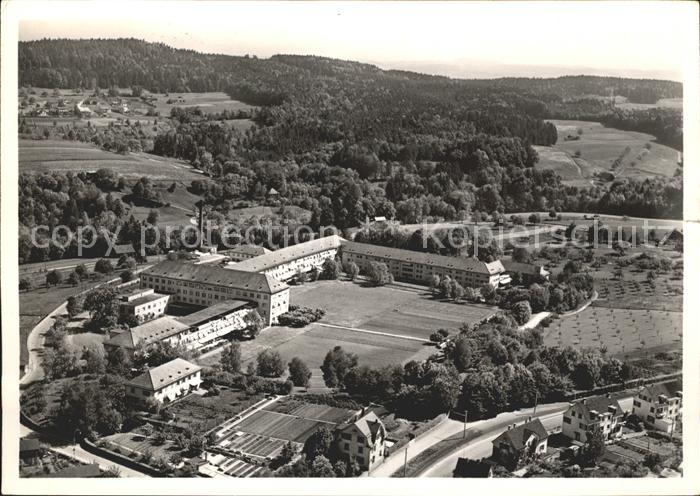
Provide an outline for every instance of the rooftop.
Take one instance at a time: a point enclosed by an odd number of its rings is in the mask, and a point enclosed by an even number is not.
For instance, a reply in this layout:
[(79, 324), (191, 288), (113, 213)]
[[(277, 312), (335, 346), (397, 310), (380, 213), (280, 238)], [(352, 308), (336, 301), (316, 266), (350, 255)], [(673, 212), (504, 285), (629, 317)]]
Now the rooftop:
[(581, 400), (573, 403), (570, 408), (576, 408), (581, 410), (586, 413), (593, 411), (600, 413), (607, 413), (609, 407), (615, 407), (617, 414), (622, 414), (623, 409), (617, 399), (609, 397), (605, 395), (601, 395)]
[(337, 249), (344, 240), (338, 234), (316, 239), (283, 248), (249, 259), (229, 265), (231, 269), (254, 272), (259, 272), (273, 268), (285, 263), (301, 258), (319, 253), (331, 249)]
[(436, 267), (488, 274), (492, 275), (505, 272), (503, 265), (500, 261), (496, 261), (489, 263), (483, 262), (471, 257), (451, 256), (447, 256), (409, 250), (379, 246), (365, 243), (348, 241), (343, 243), (343, 250), (350, 253), (360, 254), (377, 257), (397, 260), (409, 263), (419, 263)]
[(166, 315), (132, 328), (117, 335), (105, 342), (105, 345), (109, 345), (118, 346), (129, 349), (134, 349), (141, 344), (150, 344), (162, 340), (179, 333), (190, 327), (172, 317)]
[(504, 267), (507, 272), (517, 272), (527, 274), (539, 275), (544, 272), (545, 273), (549, 273), (540, 265), (533, 264), (511, 261), (513, 260), (503, 260), (502, 263)]
[(673, 398), (677, 396), (679, 392), (682, 392), (683, 386), (681, 380), (678, 380), (659, 384), (649, 385), (641, 390), (646, 390), (646, 392), (652, 399), (656, 400), (658, 396), (663, 395), (669, 398)]
[(19, 449), (20, 453), (28, 451), (35, 451), (40, 449), (41, 445), (38, 439), (34, 438), (20, 438), (19, 443)]
[(133, 379), (128, 383), (154, 391), (157, 391), (175, 382), (200, 370), (200, 367), (185, 360), (178, 358), (149, 370)]
[(341, 427), (341, 430), (346, 430), (354, 426), (359, 430), (368, 441), (369, 445), (373, 446), (379, 432), (383, 432), (386, 435), (385, 427), (381, 421), (373, 411), (371, 411), (351, 424)]
[(158, 293), (151, 293), (153, 294), (148, 294), (131, 300), (123, 303), (129, 305), (138, 306), (169, 297), (169, 295)]
[(481, 477), (485, 478), (490, 476), (492, 468), (492, 464), (484, 460), (476, 460), (459, 457), (454, 472), (454, 477)]
[(211, 284), (239, 289), (276, 293), (288, 288), (287, 284), (266, 275), (247, 271), (230, 269), (226, 270), (206, 265), (196, 265), (182, 261), (163, 261), (147, 270), (143, 274), (159, 277), (172, 278), (187, 281)]
[(519, 450), (523, 448), (530, 435), (534, 434), (540, 440), (548, 437), (548, 434), (539, 418), (536, 418), (502, 432), (497, 438), (493, 440), (493, 444), (497, 445), (504, 441), (505, 441), (514, 448)]
[(198, 325), (210, 320), (227, 314), (252, 304), (250, 302), (239, 300), (226, 300), (203, 309), (181, 317), (177, 317), (178, 321), (188, 326), (193, 326)]
[(223, 251), (224, 253), (229, 254), (236, 254), (236, 253), (255, 256), (262, 255), (267, 253), (271, 253), (271, 251), (262, 246), (251, 244), (241, 244), (228, 249)]

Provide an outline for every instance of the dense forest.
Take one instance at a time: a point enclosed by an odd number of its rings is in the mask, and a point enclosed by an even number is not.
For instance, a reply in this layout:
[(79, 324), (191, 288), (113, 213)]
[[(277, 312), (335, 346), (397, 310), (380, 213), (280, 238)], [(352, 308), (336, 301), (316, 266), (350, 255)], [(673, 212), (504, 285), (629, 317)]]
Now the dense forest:
[[(474, 212), (577, 211), (678, 218), (682, 217), (682, 177), (643, 180), (617, 179), (605, 187), (566, 187), (554, 172), (535, 170), (538, 157), (532, 145), (553, 145), (557, 139), (556, 129), (546, 118), (597, 120), (618, 128), (648, 132), (670, 146), (682, 148), (682, 115), (674, 109), (623, 110), (613, 107), (605, 97), (612, 91), (636, 100), (681, 96), (683, 87), (675, 82), (580, 76), (545, 79), (460, 80), (399, 71), (385, 71), (371, 65), (312, 56), (277, 55), (267, 59), (204, 54), (131, 39), (116, 40), (46, 40), (19, 43), (19, 84), (39, 87), (94, 88), (141, 86), (149, 91), (225, 91), (234, 98), (256, 106), (250, 115), (255, 125), (244, 131), (227, 124), (227, 115), (209, 115), (196, 108), (174, 108), (170, 116), (160, 116), (150, 129), (133, 124), (105, 129), (60, 127), (44, 128), (41, 140), (61, 133), (63, 139), (85, 141), (122, 153), (141, 150), (189, 161), (209, 176), (192, 183), (189, 191), (204, 197), (216, 216), (224, 220), (239, 201), (260, 204), (272, 187), (280, 194), (280, 205), (295, 205), (311, 212), (312, 227), (332, 225), (342, 228), (356, 226), (367, 217), (385, 216), (407, 222), (465, 218)], [(87, 175), (46, 175), (20, 178), (20, 228), (67, 222), (72, 229), (95, 221), (106, 226), (129, 224), (128, 209), (108, 193), (132, 187), (116, 176), (107, 181)], [(22, 259), (34, 260), (58, 254), (28, 253)], [(31, 128), (20, 121), (20, 132), (31, 133)]]

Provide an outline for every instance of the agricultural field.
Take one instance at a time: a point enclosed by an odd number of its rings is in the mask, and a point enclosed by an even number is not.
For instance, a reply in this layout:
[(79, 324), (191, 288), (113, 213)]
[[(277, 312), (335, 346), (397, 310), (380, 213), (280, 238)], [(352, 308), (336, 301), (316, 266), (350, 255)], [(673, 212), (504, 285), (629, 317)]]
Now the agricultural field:
[(177, 425), (183, 428), (189, 427), (196, 434), (202, 434), (220, 424), (226, 420), (242, 412), (262, 399), (265, 395), (259, 394), (249, 394), (244, 391), (233, 390), (221, 386), (219, 395), (213, 396), (204, 396), (197, 394), (191, 394), (167, 406), (167, 411), (173, 414)]
[[(540, 158), (535, 167), (542, 170), (550, 169), (559, 173), (566, 184), (574, 186), (589, 186), (601, 182), (593, 175), (603, 172), (609, 172), (618, 177), (627, 177), (641, 179), (648, 177), (673, 177), (678, 167), (678, 152), (670, 147), (656, 143), (654, 137), (647, 134), (629, 131), (624, 131), (606, 127), (596, 122), (580, 121), (552, 120), (558, 131), (558, 143), (551, 147), (535, 146)], [(613, 167), (615, 161), (619, 161), (619, 166)]]
[(136, 179), (146, 176), (157, 182), (184, 182), (188, 184), (195, 179), (202, 179), (203, 175), (191, 166), (180, 160), (162, 157), (142, 152), (134, 152), (123, 155), (102, 150), (85, 143), (69, 141), (47, 140), (19, 140), (19, 172), (94, 172), (101, 168), (111, 169), (128, 179)]
[(162, 444), (158, 444), (146, 435), (145, 431), (140, 428), (129, 432), (123, 433), (117, 433), (101, 438), (99, 444), (105, 448), (129, 456), (141, 456), (149, 454), (154, 458), (159, 458), (167, 461), (172, 455), (181, 451), (172, 441), (167, 440)]
[[(233, 100), (224, 92), (208, 92), (206, 93), (179, 93), (159, 94), (152, 94), (158, 99), (154, 102), (156, 111), (162, 116), (169, 116), (172, 108), (177, 107), (185, 108), (190, 107), (200, 107), (204, 113), (218, 113), (226, 110), (230, 111), (254, 109), (254, 107), (239, 101)], [(170, 100), (172, 103), (166, 103)]]
[(576, 348), (597, 347), (605, 347), (609, 355), (625, 356), (651, 350), (678, 347), (682, 341), (682, 313), (656, 310), (636, 310), (595, 307), (591, 306), (576, 314), (555, 319), (543, 329), (544, 344), (550, 346), (571, 346)]
[(683, 98), (663, 98), (659, 100), (654, 104), (636, 103), (629, 102), (625, 97), (618, 96), (616, 99), (616, 106), (617, 108), (633, 110), (657, 108), (669, 108), (682, 110), (683, 106)]
[(208, 463), (199, 468), (200, 472), (213, 477), (229, 477), (244, 478), (260, 476), (260, 472), (264, 470), (261, 466), (250, 464), (233, 456), (229, 456), (218, 453), (209, 453), (207, 456)]
[(351, 410), (320, 404), (307, 403), (294, 398), (284, 397), (264, 407), (264, 410), (326, 422), (330, 422), (338, 424), (346, 421), (355, 413)]

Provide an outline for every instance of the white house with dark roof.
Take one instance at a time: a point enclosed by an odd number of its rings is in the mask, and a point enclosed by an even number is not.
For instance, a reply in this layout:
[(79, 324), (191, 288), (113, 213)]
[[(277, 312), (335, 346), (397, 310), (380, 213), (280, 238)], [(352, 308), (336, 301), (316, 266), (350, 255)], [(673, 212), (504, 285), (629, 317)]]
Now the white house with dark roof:
[(134, 351), (141, 347), (146, 347), (157, 342), (169, 342), (174, 345), (180, 340), (179, 335), (189, 329), (189, 326), (170, 316), (165, 315), (163, 316), (127, 330), (116, 335), (103, 343), (106, 351), (119, 347), (123, 348), (129, 355), (133, 355)]
[(406, 280), (426, 284), (434, 274), (440, 277), (448, 276), (466, 287), (478, 287), (488, 284), (495, 287), (510, 281), (510, 277), (505, 274), (505, 270), (500, 260), (488, 263), (469, 257), (448, 256), (380, 246), (364, 243), (343, 241), (341, 251), (343, 263), (354, 262), (362, 271), (366, 271), (372, 262), (384, 263), (396, 280)]
[(141, 323), (164, 315), (170, 299), (170, 295), (157, 293), (152, 288), (138, 289), (130, 293), (120, 296), (119, 310), (121, 315), (135, 315)]
[(126, 397), (141, 404), (151, 398), (161, 402), (172, 401), (193, 389), (197, 389), (201, 383), (201, 367), (180, 358), (177, 358), (169, 362), (149, 370), (133, 379), (126, 384)]
[(508, 425), (507, 429), (492, 441), (493, 447), (492, 459), (512, 471), (528, 460), (544, 455), (547, 451), (548, 433), (539, 418), (535, 418), (534, 420), (530, 419), (522, 424), (518, 425)]
[(278, 316), (286, 312), (289, 306), (289, 288), (287, 284), (267, 274), (241, 270), (223, 269), (206, 265), (196, 265), (181, 261), (164, 261), (143, 272), (140, 277), (141, 287), (152, 288), (158, 292), (171, 295), (171, 302), (208, 306), (232, 299), (248, 301), (256, 304), (259, 313), (268, 326), (277, 321)]
[(622, 431), (624, 412), (622, 407), (617, 400), (604, 396), (599, 396), (570, 403), (568, 410), (564, 413), (562, 427), (562, 434), (572, 440), (585, 443), (587, 439), (587, 435), (593, 428), (600, 428), (605, 439), (613, 439), (621, 437)]
[(683, 398), (682, 385), (682, 381), (673, 381), (673, 382), (651, 385), (641, 388), (633, 399), (633, 404), (632, 413), (644, 421), (645, 425), (654, 429), (667, 433), (671, 432), (677, 428), (677, 424), (682, 416), (682, 402)]
[(338, 427), (339, 435), (338, 444), (340, 452), (348, 456), (351, 460), (356, 461), (363, 470), (370, 470), (384, 461), (385, 451), (386, 429), (381, 421), (374, 412), (370, 412), (357, 420), (353, 423)]

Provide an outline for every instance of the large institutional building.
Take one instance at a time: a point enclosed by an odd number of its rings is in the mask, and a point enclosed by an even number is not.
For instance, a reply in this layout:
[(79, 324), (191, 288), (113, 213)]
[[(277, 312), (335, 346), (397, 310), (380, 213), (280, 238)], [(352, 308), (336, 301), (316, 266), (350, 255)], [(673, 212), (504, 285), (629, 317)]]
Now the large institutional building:
[(279, 316), (289, 310), (289, 287), (285, 282), (301, 273), (321, 268), (325, 261), (340, 256), (343, 262), (355, 262), (361, 270), (366, 270), (372, 262), (384, 262), (396, 279), (427, 283), (432, 276), (449, 276), (464, 286), (477, 287), (489, 284), (495, 287), (510, 281), (501, 261), (486, 263), (473, 258), (444, 256), (346, 241), (336, 234), (268, 252), (220, 267), (194, 264), (186, 261), (164, 261), (145, 271), (140, 278), (142, 288), (148, 288), (168, 296), (171, 303), (183, 303), (209, 307), (230, 300), (240, 300), (253, 304), (268, 326), (276, 323)]
[(331, 259), (335, 258), (341, 245), (345, 241), (339, 235), (332, 235), (327, 237), (320, 238), (283, 248), (258, 256), (247, 259), (237, 263), (229, 264), (228, 268), (252, 272), (260, 272), (283, 281), (289, 280), (301, 272), (308, 272), (315, 268), (320, 269), (326, 259)]
[(278, 316), (286, 312), (289, 305), (289, 288), (287, 284), (263, 273), (226, 269), (204, 265), (197, 265), (181, 261), (164, 261), (143, 272), (140, 278), (142, 287), (152, 288), (158, 292), (171, 295), (171, 303), (185, 303), (203, 306), (209, 306), (233, 299), (255, 303), (259, 314), (269, 326), (276, 322)]
[(431, 276), (436, 275), (441, 277), (448, 276), (462, 285), (470, 287), (478, 287), (489, 284), (495, 287), (510, 280), (505, 274), (505, 269), (500, 261), (495, 261), (490, 263), (482, 262), (475, 258), (446, 256), (401, 249), (378, 246), (369, 244), (345, 241), (342, 247), (342, 263), (351, 262), (357, 264), (361, 271), (367, 270), (371, 262), (385, 263), (395, 279), (412, 281), (425, 284), (430, 280)]

